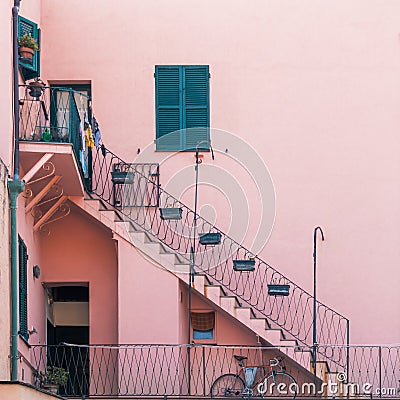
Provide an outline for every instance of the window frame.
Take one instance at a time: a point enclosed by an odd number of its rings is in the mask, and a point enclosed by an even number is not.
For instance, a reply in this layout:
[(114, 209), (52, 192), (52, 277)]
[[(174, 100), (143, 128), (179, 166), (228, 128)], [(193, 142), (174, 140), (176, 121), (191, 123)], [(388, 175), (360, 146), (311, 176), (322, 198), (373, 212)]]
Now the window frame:
[[(214, 315), (214, 325), (212, 330), (213, 334), (213, 338), (202, 338), (196, 339), (194, 333), (195, 330), (193, 326), (193, 323), (191, 323), (191, 341), (196, 343), (203, 344), (216, 344), (217, 342), (217, 334), (218, 318), (218, 314), (215, 310), (209, 309), (196, 309), (191, 311), (191, 317), (192, 319), (192, 314), (202, 314), (213, 313)], [(202, 331), (205, 332), (207, 331)]]
[[(189, 143), (188, 134), (192, 128), (194, 130), (199, 127), (199, 132), (195, 134), (201, 135), (198, 141), (207, 141), (209, 144), (202, 144), (200, 148), (203, 151), (210, 151), (210, 70), (209, 65), (156, 65), (154, 74), (155, 82), (155, 125), (156, 129), (155, 136), (156, 152), (173, 152), (177, 151), (186, 152), (192, 152), (197, 151), (195, 147)], [(179, 105), (172, 105), (160, 104), (159, 98), (160, 86), (159, 82), (160, 76), (160, 70), (167, 70), (169, 69), (174, 70), (178, 69), (178, 73), (179, 79), (178, 83), (179, 87)], [(205, 87), (206, 93), (204, 105), (191, 105), (189, 100), (190, 98), (187, 94), (187, 83), (189, 78), (186, 77), (188, 71), (198, 69), (203, 69), (206, 76)], [(170, 132), (166, 134), (161, 134), (160, 119), (160, 110), (179, 108), (179, 129)], [(187, 127), (189, 119), (187, 110), (206, 109), (206, 126), (191, 127)], [(179, 145), (171, 143), (163, 143), (162, 138), (174, 132), (179, 132)]]
[(41, 31), (36, 23), (26, 18), (19, 15), (18, 18), (18, 38), (27, 32), (23, 32), (21, 26), (21, 22), (32, 27), (32, 31), (31, 36), (36, 40), (40, 50), (35, 51), (33, 57), (32, 64), (25, 63), (18, 57), (18, 62), (21, 74), (25, 82), (26, 81), (40, 76), (40, 59), (41, 45), (40, 41), (41, 37)]

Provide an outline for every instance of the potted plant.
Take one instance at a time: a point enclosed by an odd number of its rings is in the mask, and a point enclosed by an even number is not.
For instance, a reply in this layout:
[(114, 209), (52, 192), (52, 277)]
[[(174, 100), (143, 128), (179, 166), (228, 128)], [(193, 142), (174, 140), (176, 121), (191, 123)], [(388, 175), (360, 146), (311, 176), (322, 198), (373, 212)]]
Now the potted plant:
[(34, 52), (40, 50), (36, 41), (30, 34), (27, 33), (22, 36), (18, 38), (19, 52), (20, 58), (25, 62), (32, 63)]
[(37, 99), (39, 98), (44, 90), (45, 84), (39, 77), (38, 77), (33, 80), (33, 81), (29, 83), (28, 87), (29, 91), (29, 94), (33, 97)]
[(64, 369), (65, 368), (53, 366), (48, 366), (45, 371), (37, 371), (35, 375), (38, 379), (42, 388), (52, 393), (57, 394), (59, 386), (64, 386), (68, 383), (69, 372)]

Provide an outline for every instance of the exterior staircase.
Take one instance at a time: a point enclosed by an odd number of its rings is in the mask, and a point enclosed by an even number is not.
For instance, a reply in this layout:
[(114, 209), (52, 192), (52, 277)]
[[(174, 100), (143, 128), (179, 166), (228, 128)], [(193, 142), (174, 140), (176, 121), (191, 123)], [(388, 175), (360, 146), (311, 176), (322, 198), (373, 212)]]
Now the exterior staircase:
[[(257, 317), (251, 307), (243, 306), (237, 296), (227, 294), (221, 285), (215, 284), (204, 274), (197, 273), (194, 277), (193, 288), (221, 310), (230, 315), (261, 338), (277, 349), (282, 354), (290, 358), (291, 363), (296, 366), (295, 369), (301, 369), (307, 377), (307, 372), (312, 372), (312, 353), (309, 347), (300, 346), (296, 339), (287, 338), (282, 329), (271, 326), (266, 318)], [(77, 197), (69, 199), (75, 204), (109, 228), (113, 233), (130, 242), (149, 260), (159, 266), (163, 267), (189, 285), (190, 264), (186, 260), (170, 250), (164, 244), (157, 240), (146, 232), (135, 229), (133, 224), (128, 224), (131, 228), (129, 232), (127, 228), (127, 223), (120, 211), (111, 207), (101, 199), (92, 197), (82, 198)], [(330, 381), (337, 383), (340, 393), (344, 393), (343, 383), (338, 377), (339, 372), (331, 372), (330, 363), (322, 356), (321, 360), (317, 361), (317, 376), (319, 384)], [(323, 394), (331, 396), (336, 393), (329, 393), (326, 387)]]
[[(197, 215), (196, 232), (219, 232), (222, 238), (221, 246), (209, 246), (196, 252), (194, 267), (195, 274), (193, 285), (195, 290), (225, 312), (250, 329), (262, 339), (274, 346), (286, 348), (285, 354), (294, 360), (301, 360), (300, 364), (309, 372), (311, 359), (312, 311), (312, 296), (266, 263), (202, 218)], [(155, 164), (128, 164), (102, 146), (94, 157), (92, 182), (85, 199), (70, 199), (114, 232), (133, 244), (145, 257), (168, 270), (189, 284), (189, 277), (194, 219), (194, 212), (162, 189), (158, 183), (159, 166)], [(319, 302), (317, 306), (318, 337), (320, 343), (336, 345), (348, 344), (348, 320), (330, 308)], [(327, 370), (322, 375), (346, 368), (346, 360), (342, 353), (334, 350), (329, 352), (318, 351), (318, 360), (326, 363)], [(181, 209), (183, 220), (179, 222), (162, 220), (158, 213), (158, 209), (172, 206)], [(291, 289), (290, 296), (281, 297), (267, 296), (266, 288), (269, 283), (289, 284)], [(237, 272), (232, 269), (233, 259), (255, 259), (255, 270), (251, 272)], [(113, 179), (116, 170), (119, 174), (122, 170), (128, 177), (126, 184), (120, 182), (116, 185)]]

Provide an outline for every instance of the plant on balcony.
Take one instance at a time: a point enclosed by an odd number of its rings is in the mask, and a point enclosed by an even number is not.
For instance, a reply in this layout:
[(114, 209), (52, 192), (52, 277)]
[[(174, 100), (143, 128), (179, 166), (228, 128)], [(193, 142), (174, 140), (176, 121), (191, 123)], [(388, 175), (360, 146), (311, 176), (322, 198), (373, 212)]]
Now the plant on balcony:
[(45, 371), (36, 371), (35, 376), (38, 380), (42, 388), (49, 391), (53, 393), (58, 393), (59, 386), (64, 386), (68, 383), (69, 372), (64, 369), (65, 368), (53, 366), (48, 366)]
[(39, 45), (38, 47), (37, 41), (29, 34), (27, 33), (22, 36), (18, 38), (19, 52), (20, 57), (23, 61), (27, 62), (32, 63), (34, 52), (39, 50)]
[(33, 97), (37, 99), (39, 98), (44, 90), (45, 84), (39, 77), (38, 77), (33, 80), (33, 81), (29, 83), (29, 94)]

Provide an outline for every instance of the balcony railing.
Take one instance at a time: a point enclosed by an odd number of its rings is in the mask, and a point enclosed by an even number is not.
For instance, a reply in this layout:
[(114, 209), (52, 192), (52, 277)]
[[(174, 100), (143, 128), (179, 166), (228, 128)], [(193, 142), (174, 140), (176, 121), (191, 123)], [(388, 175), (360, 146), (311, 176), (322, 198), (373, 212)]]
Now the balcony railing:
[[(63, 367), (68, 373), (68, 383), (59, 389), (60, 394), (67, 397), (80, 397), (95, 396), (108, 398), (149, 396), (160, 397), (210, 397), (212, 384), (221, 374), (236, 373), (243, 378), (243, 373), (233, 355), (240, 355), (248, 357), (247, 366), (258, 366), (256, 380), (260, 379), (268, 370), (269, 361), (275, 357), (281, 358), (286, 372), (293, 376), (298, 386), (298, 397), (309, 397), (315, 377), (310, 371), (311, 348), (303, 347), (252, 347), (193, 345), (72, 345), (65, 344), (57, 346), (32, 346), (32, 354), (31, 365), (35, 371), (44, 371), (47, 366)], [(374, 398), (398, 398), (400, 379), (400, 346), (345, 346), (334, 349), (348, 355), (348, 367), (329, 371), (325, 362), (319, 360), (317, 368), (316, 390), (321, 392), (317, 397)], [(324, 352), (328, 353), (333, 351), (333, 346), (325, 346)], [(188, 368), (188, 351), (191, 356), (190, 368)], [(34, 377), (32, 383), (38, 385)]]
[(19, 141), (25, 141), (49, 143), (71, 143), (77, 160), (82, 168), (82, 172), (86, 170), (87, 158), (88, 151), (85, 143), (84, 128), (84, 123), (85, 117), (89, 118), (89, 99), (87, 95), (68, 88), (22, 85), (19, 87), (20, 93), (19, 102), (20, 132)]

